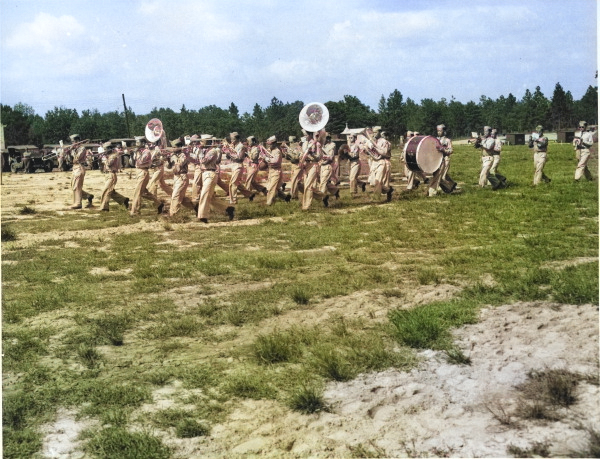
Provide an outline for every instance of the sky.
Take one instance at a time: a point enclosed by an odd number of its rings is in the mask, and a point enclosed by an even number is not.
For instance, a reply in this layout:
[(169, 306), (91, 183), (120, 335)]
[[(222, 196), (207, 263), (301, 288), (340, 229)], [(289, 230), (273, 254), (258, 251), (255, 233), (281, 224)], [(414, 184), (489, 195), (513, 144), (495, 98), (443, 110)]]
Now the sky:
[(123, 110), (122, 93), (135, 114), (146, 114), (156, 107), (198, 109), (212, 104), (227, 109), (233, 101), (241, 113), (251, 113), (255, 103), (267, 108), (274, 96), (282, 102), (319, 102), (338, 101), (351, 94), (376, 111), (381, 96), (388, 97), (395, 89), (418, 103), (425, 98), (478, 102), (482, 94), (493, 99), (512, 93), (518, 99), (537, 86), (550, 99), (557, 82), (579, 100), (590, 85), (597, 86), (597, 0), (455, 0), (295, 0), (0, 0), (0, 103), (5, 105), (28, 104), (41, 116), (53, 108), (98, 109), (101, 113)]

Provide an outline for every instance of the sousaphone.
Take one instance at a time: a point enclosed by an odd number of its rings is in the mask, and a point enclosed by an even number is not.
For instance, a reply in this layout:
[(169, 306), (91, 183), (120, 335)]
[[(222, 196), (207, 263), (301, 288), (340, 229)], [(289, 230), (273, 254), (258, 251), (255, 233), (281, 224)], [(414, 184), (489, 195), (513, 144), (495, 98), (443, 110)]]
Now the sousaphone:
[(145, 136), (148, 141), (154, 143), (161, 139), (163, 132), (163, 127), (162, 122), (158, 119), (154, 118), (149, 121), (146, 126), (145, 131)]
[(304, 106), (299, 115), (299, 121), (301, 126), (305, 131), (312, 132), (318, 132), (326, 126), (329, 118), (329, 112), (327, 108), (324, 104), (317, 102), (313, 102)]

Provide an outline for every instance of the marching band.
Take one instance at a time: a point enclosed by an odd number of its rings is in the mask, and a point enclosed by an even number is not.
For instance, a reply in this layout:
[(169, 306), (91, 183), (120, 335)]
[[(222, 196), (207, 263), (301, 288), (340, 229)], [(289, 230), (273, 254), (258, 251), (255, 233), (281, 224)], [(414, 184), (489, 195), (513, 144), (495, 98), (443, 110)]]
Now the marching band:
[[(82, 200), (87, 199), (90, 208), (94, 196), (83, 190), (86, 166), (92, 157), (99, 156), (107, 177), (101, 196), (100, 211), (108, 211), (111, 199), (128, 209), (132, 216), (139, 215), (143, 199), (151, 201), (161, 215), (165, 205), (169, 202), (169, 216), (175, 215), (183, 206), (194, 212), (199, 222), (208, 223), (211, 211), (225, 215), (232, 221), (240, 196), (253, 202), (257, 192), (266, 195), (266, 205), (272, 205), (278, 198), (284, 201), (299, 200), (302, 210), (308, 210), (315, 196), (328, 208), (330, 197), (340, 198), (340, 161), (347, 161), (350, 197), (356, 197), (370, 185), (372, 201), (378, 202), (384, 194), (386, 202), (391, 201), (394, 188), (390, 185), (391, 171), (391, 144), (380, 126), (346, 133), (346, 140), (336, 143), (324, 129), (328, 116), (326, 106), (314, 102), (302, 110), (300, 121), (304, 135), (298, 143), (293, 135), (288, 138), (289, 144), (272, 136), (262, 144), (253, 135), (242, 141), (238, 132), (229, 133), (229, 141), (217, 139), (207, 134), (185, 136), (170, 142), (171, 147), (167, 147), (166, 135), (159, 120), (153, 119), (147, 124), (145, 137), (136, 137), (136, 146), (104, 143), (94, 155), (77, 134), (70, 136), (71, 145), (62, 145), (55, 154), (61, 162), (70, 155), (73, 166), (72, 178), (73, 202), (70, 209), (82, 209)], [(421, 181), (428, 185), (425, 196), (435, 196), (440, 190), (448, 194), (460, 189), (448, 174), (453, 147), (444, 124), (436, 126), (437, 137), (419, 135), (411, 130), (407, 132), (401, 156), (407, 191), (417, 189)], [(479, 181), (481, 188), (490, 184), (493, 190), (507, 187), (507, 179), (498, 172), (502, 143), (495, 129), (485, 125), (482, 135), (474, 139), (474, 147), (481, 151), (482, 165)], [(583, 120), (573, 142), (578, 161), (574, 179), (593, 178), (587, 166), (594, 138)], [(547, 156), (548, 140), (541, 125), (529, 139), (529, 146), (534, 152), (534, 185), (551, 181), (543, 172)], [(124, 154), (131, 158), (137, 170), (135, 191), (131, 200), (114, 190)], [(223, 156), (229, 163), (229, 182), (224, 181), (219, 174)], [(368, 159), (368, 182), (361, 180), (361, 154)], [(290, 169), (288, 194), (282, 170), (283, 159), (288, 160)], [(265, 186), (256, 180), (258, 171), (268, 171)], [(227, 203), (215, 194), (216, 184), (224, 190)], [(158, 186), (171, 198), (164, 201), (158, 198)], [(193, 169), (191, 198), (186, 195), (190, 182), (190, 164)], [(166, 171), (173, 175), (172, 187), (165, 180)], [(149, 169), (155, 169), (151, 178)]]

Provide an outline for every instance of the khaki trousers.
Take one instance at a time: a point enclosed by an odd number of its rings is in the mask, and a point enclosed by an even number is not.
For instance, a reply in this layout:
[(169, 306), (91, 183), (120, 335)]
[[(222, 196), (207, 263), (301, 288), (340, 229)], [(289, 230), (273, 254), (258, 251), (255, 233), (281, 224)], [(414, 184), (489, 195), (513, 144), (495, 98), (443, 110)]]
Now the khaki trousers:
[(373, 183), (372, 198), (376, 200), (380, 199), (380, 194), (389, 192), (389, 187), (383, 187), (383, 181), (385, 177), (386, 169), (385, 159), (380, 159), (378, 160), (372, 159), (372, 165)]
[(319, 191), (324, 194), (334, 195), (339, 191), (338, 187), (332, 182), (333, 178), (333, 167), (330, 163), (329, 165), (320, 165), (320, 174)]
[(280, 169), (271, 169), (270, 167), (269, 171), (267, 183), (267, 192), (266, 205), (272, 205), (279, 194), (280, 190), (279, 189), (281, 185), (282, 179), (282, 173)]
[(164, 164), (158, 167), (154, 172), (151, 177), (147, 186), (148, 191), (157, 197), (158, 185), (168, 196), (172, 196), (173, 190), (165, 181), (164, 176)]
[(339, 170), (340, 168), (339, 157), (340, 156), (336, 155), (331, 165), (332, 167), (332, 172), (330, 180), (332, 181), (334, 185), (337, 185), (339, 181)]
[(254, 189), (260, 192), (265, 192), (266, 188), (258, 183), (256, 180), (256, 176), (259, 171), (258, 164), (250, 163), (246, 169), (246, 179), (245, 188), (248, 190)]
[(244, 197), (248, 198), (254, 194), (246, 188), (241, 182), (242, 177), (243, 165), (240, 163), (232, 163), (230, 180), (228, 188), (229, 196), (229, 202), (232, 204), (237, 204), (238, 190)]
[(592, 180), (593, 178), (591, 173), (587, 165), (590, 157), (590, 149), (580, 149), (579, 152), (579, 159), (578, 164), (575, 171), (575, 177), (574, 175), (575, 180), (580, 180), (582, 176), (586, 175), (585, 176), (587, 180)]
[(83, 184), (85, 176), (86, 170), (84, 166), (80, 164), (73, 164), (73, 172), (71, 182), (71, 187), (73, 191), (73, 207), (78, 207), (82, 205), (83, 189)]
[(141, 205), (141, 199), (143, 198), (154, 202), (157, 207), (161, 204), (161, 200), (148, 191), (147, 186), (150, 178), (148, 169), (138, 169), (136, 177), (136, 187), (134, 192), (134, 196), (132, 201), (130, 215), (137, 215), (140, 213)]
[(177, 213), (182, 205), (190, 209), (194, 209), (194, 204), (190, 199), (185, 196), (189, 183), (189, 179), (187, 174), (179, 174), (174, 176), (174, 184), (169, 213), (171, 217), (172, 216)]
[(202, 185), (202, 171), (199, 165), (195, 165), (194, 175), (192, 181), (192, 200), (195, 204), (199, 202)]
[(534, 155), (534, 174), (533, 185), (538, 185), (542, 181), (547, 182), (551, 180), (545, 175), (543, 171), (547, 158), (547, 152), (535, 152)]
[(109, 210), (109, 202), (111, 198), (121, 205), (124, 205), (125, 197), (115, 191), (115, 186), (117, 182), (117, 172), (109, 172), (101, 198), (101, 203), (100, 208), (104, 210)]
[(224, 212), (227, 207), (227, 204), (219, 200), (215, 195), (215, 188), (217, 184), (217, 172), (208, 170), (210, 171), (202, 171), (202, 188), (199, 200), (198, 211), (197, 218), (204, 218), (208, 219), (210, 213), (211, 207), (215, 210)]
[(479, 187), (485, 187), (488, 181), (493, 163), (493, 157), (489, 155), (485, 155), (487, 156), (482, 156), (482, 168), (480, 173), (479, 182)]
[(382, 184), (383, 188), (389, 188), (390, 184), (391, 174), (391, 163), (390, 159), (386, 158), (383, 160), (385, 164), (385, 169), (382, 181)]
[(310, 207), (312, 202), (313, 196), (315, 196), (322, 199), (325, 195), (315, 188), (317, 181), (317, 173), (320, 167), (315, 163), (306, 163), (304, 171), (305, 175), (304, 186), (304, 193), (302, 199), (302, 209), (307, 211)]
[(358, 178), (360, 173), (361, 166), (359, 160), (350, 160), (349, 182), (350, 190), (352, 195), (356, 195), (358, 192), (358, 186), (361, 186), (366, 183), (362, 181)]
[(429, 185), (428, 195), (432, 196), (436, 195), (442, 179), (445, 178), (450, 166), (450, 156), (444, 156), (441, 164), (439, 169), (434, 173), (431, 181)]
[(296, 199), (298, 196), (298, 191), (303, 192), (304, 188), (302, 185), (301, 181), (303, 177), (303, 170), (300, 166), (296, 164), (292, 164), (291, 167), (290, 190), (292, 199)]

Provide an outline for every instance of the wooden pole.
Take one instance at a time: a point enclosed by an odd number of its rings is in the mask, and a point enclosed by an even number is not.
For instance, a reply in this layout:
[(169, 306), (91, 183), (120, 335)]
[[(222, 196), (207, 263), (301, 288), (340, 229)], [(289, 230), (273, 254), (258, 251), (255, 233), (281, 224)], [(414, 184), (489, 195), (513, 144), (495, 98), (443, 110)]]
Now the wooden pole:
[(125, 100), (125, 98), (124, 94), (122, 94), (123, 106), (124, 106), (126, 121), (127, 130), (128, 134), (128, 137), (131, 138), (130, 128), (129, 123), (128, 116), (128, 112)]

